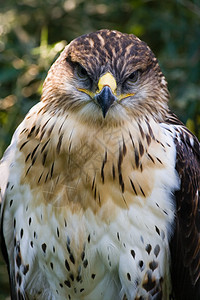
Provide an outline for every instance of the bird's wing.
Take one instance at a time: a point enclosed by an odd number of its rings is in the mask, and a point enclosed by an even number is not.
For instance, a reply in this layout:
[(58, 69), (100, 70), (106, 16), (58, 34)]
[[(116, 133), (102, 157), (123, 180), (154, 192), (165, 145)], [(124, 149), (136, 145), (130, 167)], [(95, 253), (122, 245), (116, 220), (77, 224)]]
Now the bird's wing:
[(176, 147), (177, 154), (176, 159), (176, 169), (179, 175), (181, 183), (180, 188), (175, 194), (177, 207), (176, 211), (175, 232), (171, 240), (172, 274), (172, 282), (176, 297), (174, 298), (183, 300), (190, 299), (196, 300), (200, 299), (200, 144), (196, 137), (191, 134), (176, 118), (173, 114), (167, 121), (174, 126), (175, 126), (177, 134), (174, 140)]
[(20, 131), (20, 127), (22, 126), (19, 126), (16, 130), (12, 138), (11, 144), (10, 145), (5, 152), (1, 160), (0, 161), (0, 171), (1, 169), (0, 176), (0, 187), (1, 197), (2, 203), (3, 203), (5, 196), (6, 188), (9, 180), (10, 166), (14, 160), (15, 155), (15, 151), (19, 133)]
[(0, 249), (2, 253), (7, 265), (10, 283), (11, 293), (11, 299), (17, 299), (16, 290), (15, 285), (14, 274), (11, 274), (10, 269), (10, 263), (8, 257), (8, 253), (7, 248), (5, 242), (5, 238), (3, 232), (3, 220), (4, 210), (6, 198), (6, 189), (8, 185), (9, 181), (10, 167), (14, 159), (17, 140), (17, 136), (19, 131), (19, 126), (18, 128), (13, 136), (12, 141), (10, 145), (5, 152), (3, 157), (0, 162), (0, 196), (1, 200), (0, 221)]

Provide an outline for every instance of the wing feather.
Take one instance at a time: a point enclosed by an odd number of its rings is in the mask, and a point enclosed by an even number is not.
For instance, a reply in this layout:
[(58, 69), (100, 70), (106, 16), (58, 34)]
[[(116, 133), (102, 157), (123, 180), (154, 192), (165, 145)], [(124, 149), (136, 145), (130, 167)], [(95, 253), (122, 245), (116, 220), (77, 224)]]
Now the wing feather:
[(6, 199), (5, 194), (6, 194), (6, 190), (9, 180), (10, 164), (12, 163), (15, 152), (14, 150), (16, 146), (17, 135), (19, 130), (19, 126), (18, 128), (13, 136), (11, 144), (7, 149), (3, 157), (0, 162), (0, 170), (1, 168), (0, 177), (0, 229), (0, 249), (6, 262), (9, 276), (10, 285), (11, 299), (13, 300), (18, 298), (16, 291), (16, 286), (15, 282), (14, 273), (11, 269), (10, 264), (8, 257), (8, 253), (5, 241), (3, 226), (3, 222), (4, 208)]
[(171, 265), (172, 283), (176, 299), (186, 300), (191, 299), (196, 300), (200, 299), (200, 144), (196, 137), (182, 124), (181, 124), (173, 114), (169, 120), (168, 118), (168, 123), (175, 125), (177, 134), (174, 140), (176, 147), (177, 154), (176, 159), (176, 169), (179, 175), (181, 182), (180, 190), (175, 192), (177, 210), (176, 211), (176, 225), (174, 234), (171, 241), (171, 255), (172, 261)]

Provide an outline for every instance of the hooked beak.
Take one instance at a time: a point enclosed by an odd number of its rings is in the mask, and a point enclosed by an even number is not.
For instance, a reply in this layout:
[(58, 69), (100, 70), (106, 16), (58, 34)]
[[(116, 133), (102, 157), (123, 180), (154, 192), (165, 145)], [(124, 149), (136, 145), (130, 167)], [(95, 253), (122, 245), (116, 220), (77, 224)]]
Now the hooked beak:
[(98, 90), (96, 96), (95, 94), (95, 98), (97, 102), (100, 106), (102, 110), (103, 115), (104, 119), (110, 107), (117, 98), (115, 94), (116, 94), (116, 88), (117, 86), (116, 81), (112, 74), (108, 72), (109, 73), (107, 73), (100, 77), (98, 84)]
[(98, 87), (96, 93), (93, 92), (89, 90), (82, 88), (78, 88), (78, 90), (85, 93), (90, 96), (91, 99), (95, 100), (97, 104), (101, 107), (104, 119), (111, 105), (116, 101), (120, 101), (128, 97), (133, 96), (136, 94), (134, 93), (128, 93), (117, 95), (117, 84), (115, 79), (113, 75), (109, 72), (107, 72), (107, 73), (101, 76), (98, 83)]

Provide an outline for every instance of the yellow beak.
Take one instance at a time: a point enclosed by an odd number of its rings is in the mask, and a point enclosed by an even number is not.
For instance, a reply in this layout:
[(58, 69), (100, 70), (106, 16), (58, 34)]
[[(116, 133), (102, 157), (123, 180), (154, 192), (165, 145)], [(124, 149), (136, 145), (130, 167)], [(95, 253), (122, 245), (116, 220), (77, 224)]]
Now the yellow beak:
[(102, 109), (103, 115), (105, 119), (108, 110), (112, 104), (116, 101), (118, 101), (126, 98), (130, 96), (134, 96), (135, 94), (133, 93), (117, 95), (117, 84), (116, 80), (113, 75), (109, 72), (107, 72), (107, 73), (101, 76), (98, 82), (97, 89), (95, 93), (89, 90), (82, 88), (78, 88), (78, 90), (87, 94), (93, 99), (97, 100), (96, 101)]
[(113, 94), (116, 95), (116, 91), (117, 85), (116, 81), (114, 77), (111, 73), (107, 72), (107, 73), (100, 77), (98, 84), (98, 94), (102, 90), (104, 86), (109, 86)]
[(104, 86), (109, 86), (114, 96), (116, 96), (118, 100), (121, 100), (131, 96), (133, 96), (136, 94), (134, 93), (130, 93), (117, 95), (116, 89), (117, 91), (117, 85), (116, 81), (114, 77), (111, 73), (108, 72), (101, 77), (100, 78), (98, 84), (98, 88), (97, 93), (100, 93)]
[(117, 100), (116, 93), (117, 84), (115, 79), (111, 73), (107, 72), (107, 73), (100, 77), (98, 84), (98, 88), (96, 92), (95, 98), (97, 103), (98, 103), (102, 110), (103, 115), (104, 119), (111, 105)]

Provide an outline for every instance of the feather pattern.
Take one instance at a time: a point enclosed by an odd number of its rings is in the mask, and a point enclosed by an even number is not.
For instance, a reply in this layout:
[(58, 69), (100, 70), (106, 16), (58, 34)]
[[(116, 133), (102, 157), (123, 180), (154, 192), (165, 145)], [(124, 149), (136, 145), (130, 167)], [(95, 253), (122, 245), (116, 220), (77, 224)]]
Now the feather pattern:
[(175, 193), (176, 199), (176, 229), (173, 237), (171, 243), (172, 269), (172, 280), (177, 299), (198, 299), (200, 295), (200, 208), (200, 145), (196, 137), (191, 134), (185, 126), (173, 115), (167, 119), (167, 122), (172, 124), (176, 129), (176, 135), (174, 139), (177, 154), (176, 157), (176, 167), (181, 183), (180, 189)]
[[(199, 207), (200, 147), (198, 141), (175, 116), (169, 112), (167, 104), (168, 96), (167, 84), (154, 55), (148, 46), (133, 35), (122, 34), (116, 31), (102, 30), (77, 38), (69, 44), (51, 68), (45, 81), (41, 101), (31, 109), (14, 134), (11, 144), (0, 162), (0, 181), (2, 202), (1, 211), (1, 246), (7, 263), (10, 280), (12, 300), (32, 299), (115, 300), (152, 299), (200, 299)], [(98, 81), (106, 74), (115, 83), (111, 86), (107, 85), (103, 96), (111, 95), (114, 102), (109, 102), (108, 111), (103, 113), (102, 103), (96, 100), (100, 92)]]

